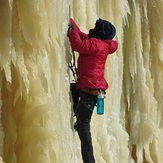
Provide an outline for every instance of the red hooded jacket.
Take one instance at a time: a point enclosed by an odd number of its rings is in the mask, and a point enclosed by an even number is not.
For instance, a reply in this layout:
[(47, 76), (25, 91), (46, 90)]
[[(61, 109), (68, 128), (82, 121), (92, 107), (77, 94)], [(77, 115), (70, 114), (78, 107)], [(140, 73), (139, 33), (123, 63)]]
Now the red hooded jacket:
[(105, 79), (104, 76), (105, 63), (108, 55), (113, 53), (117, 50), (118, 46), (117, 42), (113, 40), (102, 40), (95, 38), (88, 38), (88, 34), (81, 32), (79, 28), (76, 24), (73, 19), (70, 19), (70, 23), (75, 27), (75, 29), (70, 31), (68, 36), (73, 50), (79, 53), (78, 64), (78, 69), (77, 78), (78, 76), (77, 83), (77, 88), (80, 89), (86, 88), (95, 89), (100, 89), (105, 90), (108, 88), (108, 84)]

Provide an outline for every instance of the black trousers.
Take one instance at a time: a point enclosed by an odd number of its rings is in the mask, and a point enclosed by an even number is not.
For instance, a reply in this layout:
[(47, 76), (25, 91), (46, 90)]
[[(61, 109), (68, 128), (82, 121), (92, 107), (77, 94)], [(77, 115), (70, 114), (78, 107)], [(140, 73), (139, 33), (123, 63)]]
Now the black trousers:
[(93, 151), (92, 141), (90, 129), (90, 123), (93, 111), (97, 101), (97, 96), (92, 95), (79, 91), (80, 99), (78, 102), (78, 104), (75, 110), (75, 114), (77, 121), (74, 127), (75, 127), (78, 133), (81, 143), (81, 150), (82, 158), (84, 163), (95, 163), (95, 161)]

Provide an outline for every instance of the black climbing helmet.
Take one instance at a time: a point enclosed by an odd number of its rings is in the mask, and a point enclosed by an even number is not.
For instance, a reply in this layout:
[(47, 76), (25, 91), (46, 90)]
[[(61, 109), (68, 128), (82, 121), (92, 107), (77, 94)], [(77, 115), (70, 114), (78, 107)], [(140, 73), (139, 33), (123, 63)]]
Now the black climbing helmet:
[(100, 19), (96, 20), (95, 29), (94, 27), (94, 32), (98, 35), (100, 39), (104, 40), (109, 39), (113, 39), (116, 33), (116, 29), (113, 24), (112, 24), (109, 22), (105, 20), (103, 20), (99, 18)]

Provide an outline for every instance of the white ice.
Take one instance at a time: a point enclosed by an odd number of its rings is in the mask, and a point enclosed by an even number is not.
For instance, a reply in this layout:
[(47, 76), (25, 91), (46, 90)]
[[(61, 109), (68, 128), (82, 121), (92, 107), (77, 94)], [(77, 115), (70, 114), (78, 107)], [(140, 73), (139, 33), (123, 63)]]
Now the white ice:
[(71, 60), (70, 47), (67, 36), (67, 31), (70, 14), (80, 27), (82, 31), (86, 32), (93, 27), (96, 19), (102, 18), (112, 22), (116, 26), (117, 34), (115, 38), (119, 44), (117, 52), (107, 58), (105, 73), (105, 77), (109, 83), (109, 87), (105, 101), (105, 114), (101, 116), (97, 115), (95, 108), (91, 124), (91, 128), (95, 157), (98, 163), (163, 163), (163, 143), (163, 67), (163, 15), (162, 17), (163, 4), (162, 0), (151, 0), (133, 1), (125, 0), (122, 1), (114, 0), (43, 0), (39, 1), (35, 0), (0, 0), (0, 86), (0, 154), (1, 158), (0, 163), (82, 163), (80, 151), (80, 142), (77, 134), (73, 129), (73, 124), (75, 121), (72, 111), (72, 103), (69, 85), (73, 78), (71, 73), (68, 68), (68, 64)]

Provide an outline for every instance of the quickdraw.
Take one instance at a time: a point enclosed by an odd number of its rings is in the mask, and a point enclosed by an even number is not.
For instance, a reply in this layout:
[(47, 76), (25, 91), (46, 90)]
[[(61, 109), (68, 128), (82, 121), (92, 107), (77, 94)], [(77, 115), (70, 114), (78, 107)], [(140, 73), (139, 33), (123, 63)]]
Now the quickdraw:
[(72, 49), (72, 57), (73, 61), (69, 63), (69, 67), (73, 74), (74, 80), (76, 83), (77, 79), (77, 68), (75, 62), (75, 53)]

